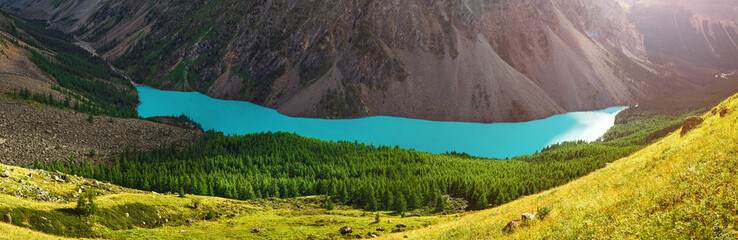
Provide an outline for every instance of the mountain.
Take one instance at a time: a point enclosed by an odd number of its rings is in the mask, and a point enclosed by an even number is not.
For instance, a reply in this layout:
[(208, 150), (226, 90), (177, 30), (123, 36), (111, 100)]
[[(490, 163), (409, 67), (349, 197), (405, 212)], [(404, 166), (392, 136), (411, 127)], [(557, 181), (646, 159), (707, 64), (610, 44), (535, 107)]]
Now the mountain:
[(694, 65), (704, 67), (714, 67), (729, 70), (738, 69), (738, 0), (718, 0), (700, 1), (678, 0), (643, 0), (634, 4), (629, 11), (629, 17), (644, 35), (644, 45), (652, 55), (661, 55), (680, 59)]
[(525, 121), (570, 111), (599, 109), (616, 105), (629, 105), (649, 96), (659, 88), (656, 71), (651, 68), (642, 37), (616, 0), (573, 1), (519, 0), (411, 1), (380, 0), (363, 2), (278, 0), (274, 1), (105, 1), (3, 0), (0, 4), (7, 10), (27, 18), (46, 20), (53, 27), (75, 35), (81, 44), (96, 52), (136, 81), (162, 89), (199, 91), (216, 98), (245, 100), (269, 107), (291, 116), (337, 118), (385, 115), (438, 120), (485, 122)]

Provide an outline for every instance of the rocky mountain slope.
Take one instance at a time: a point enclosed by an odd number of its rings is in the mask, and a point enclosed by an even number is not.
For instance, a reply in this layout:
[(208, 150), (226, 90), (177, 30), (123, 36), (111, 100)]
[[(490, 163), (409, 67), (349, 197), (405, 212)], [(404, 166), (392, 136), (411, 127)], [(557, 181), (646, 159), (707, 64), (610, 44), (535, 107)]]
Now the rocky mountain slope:
[(642, 37), (616, 0), (572, 1), (517, 0), (413, 1), (311, 1), (283, 0), (259, 2), (227, 0), (212, 1), (99, 1), (3, 0), (0, 4), (7, 10), (28, 18), (45, 19), (54, 27), (72, 33), (136, 80), (158, 88), (202, 92), (217, 98), (245, 100), (273, 108), (292, 116), (336, 118), (387, 115), (438, 120), (493, 122), (531, 120), (567, 111), (588, 110), (632, 103), (646, 96), (654, 89), (655, 71), (650, 69)]
[(642, 0), (633, 5), (630, 9), (629, 15), (641, 32), (645, 34), (644, 43), (650, 53), (659, 54), (681, 59), (695, 65), (705, 67), (716, 67), (724, 69), (738, 69), (738, 1), (731, 0), (690, 1), (686, 0)]
[(15, 98), (11, 94), (25, 88), (31, 94), (42, 94), (60, 101), (69, 97), (51, 86), (59, 87), (58, 83), (42, 70), (31, 60), (33, 51), (43, 51), (20, 40), (7, 31), (17, 34), (23, 30), (18, 29), (13, 21), (0, 14), (0, 164), (11, 164), (16, 165), (31, 164), (35, 161), (46, 162), (63, 159), (99, 161), (121, 152), (127, 147), (135, 146), (140, 149), (150, 150), (156, 147), (180, 140), (196, 137), (200, 133), (181, 128), (133, 118), (117, 118), (105, 116), (95, 116), (41, 104), (32, 100)]

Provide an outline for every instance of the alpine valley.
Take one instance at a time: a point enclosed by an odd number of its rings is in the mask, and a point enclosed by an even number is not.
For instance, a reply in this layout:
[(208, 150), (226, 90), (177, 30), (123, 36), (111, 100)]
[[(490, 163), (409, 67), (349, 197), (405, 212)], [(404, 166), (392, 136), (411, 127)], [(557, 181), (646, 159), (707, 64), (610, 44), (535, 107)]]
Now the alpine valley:
[(0, 0), (0, 239), (342, 239), (365, 238), (412, 239), (738, 239), (738, 47), (738, 0), (123, 0)]

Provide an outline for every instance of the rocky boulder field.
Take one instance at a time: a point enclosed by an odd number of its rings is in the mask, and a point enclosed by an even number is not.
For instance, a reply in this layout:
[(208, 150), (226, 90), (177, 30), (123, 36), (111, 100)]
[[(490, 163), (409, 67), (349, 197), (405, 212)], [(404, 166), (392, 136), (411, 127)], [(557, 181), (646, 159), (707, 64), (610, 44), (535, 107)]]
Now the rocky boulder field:
[(6, 97), (0, 99), (0, 163), (13, 165), (30, 164), (36, 160), (43, 162), (72, 158), (77, 159), (101, 160), (110, 155), (124, 151), (129, 146), (132, 150), (135, 145), (138, 150), (148, 150), (160, 145), (197, 136), (199, 132), (138, 119), (123, 119), (104, 116), (95, 116), (90, 123), (89, 115), (45, 106), (29, 102), (19, 102)]

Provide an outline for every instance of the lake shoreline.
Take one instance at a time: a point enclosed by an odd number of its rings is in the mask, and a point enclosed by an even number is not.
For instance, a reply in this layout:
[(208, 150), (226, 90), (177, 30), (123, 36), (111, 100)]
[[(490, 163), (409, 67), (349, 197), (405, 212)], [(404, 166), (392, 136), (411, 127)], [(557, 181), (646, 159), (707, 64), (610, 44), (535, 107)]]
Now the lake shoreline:
[(262, 132), (288, 132), (328, 141), (356, 141), (368, 144), (395, 146), (434, 153), (457, 152), (482, 157), (502, 159), (532, 154), (554, 143), (580, 140), (595, 141), (614, 125), (615, 115), (627, 107), (613, 107), (596, 111), (573, 112), (527, 122), (505, 123), (478, 123), (437, 121), (385, 116), (378, 116), (350, 119), (323, 119), (292, 117), (281, 114), (275, 110), (244, 101), (214, 99), (197, 92), (183, 92), (159, 90), (144, 86), (136, 87), (139, 92), (140, 104), (138, 108), (140, 117), (167, 116), (178, 116), (184, 114), (207, 130), (221, 131), (225, 134), (238, 135)]

